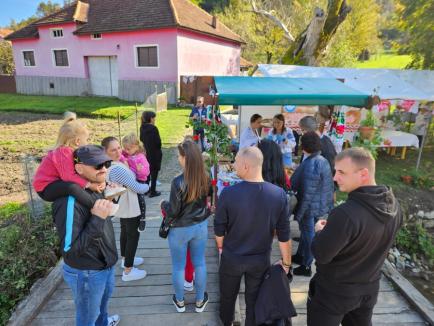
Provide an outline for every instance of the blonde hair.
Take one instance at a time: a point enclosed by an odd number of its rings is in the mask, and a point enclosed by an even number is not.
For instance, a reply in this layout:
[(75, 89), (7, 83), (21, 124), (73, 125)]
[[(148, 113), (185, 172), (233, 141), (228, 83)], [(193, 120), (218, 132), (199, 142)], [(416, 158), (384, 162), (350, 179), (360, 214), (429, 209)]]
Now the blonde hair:
[(361, 169), (366, 168), (374, 177), (376, 167), (375, 160), (370, 152), (364, 148), (358, 147), (355, 147), (346, 149), (341, 152), (336, 156), (335, 161), (340, 161), (346, 158), (350, 158), (354, 165)]
[(144, 147), (143, 146), (138, 138), (135, 133), (130, 133), (122, 138), (122, 146), (124, 147), (127, 145), (134, 145), (138, 146), (140, 154), (141, 153), (145, 153)]
[(64, 117), (64, 122), (59, 131), (56, 143), (55, 148), (58, 148), (64, 146), (70, 147), (74, 149), (78, 147), (76, 143), (78, 137), (83, 134), (88, 132), (86, 125), (82, 121), (78, 120), (76, 114), (72, 112), (65, 112)]

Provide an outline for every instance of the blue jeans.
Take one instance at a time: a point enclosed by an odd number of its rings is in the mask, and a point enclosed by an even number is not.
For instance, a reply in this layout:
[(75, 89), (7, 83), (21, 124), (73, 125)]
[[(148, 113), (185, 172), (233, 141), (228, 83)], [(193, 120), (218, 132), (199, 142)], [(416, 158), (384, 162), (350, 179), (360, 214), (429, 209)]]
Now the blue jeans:
[(81, 270), (73, 268), (64, 263), (63, 270), (64, 280), (72, 290), (76, 312), (76, 326), (108, 326), (108, 302), (114, 288), (115, 280), (114, 267), (109, 268), (102, 270)]
[(311, 246), (313, 238), (315, 234), (314, 229), (315, 218), (311, 217), (303, 216), (299, 221), (299, 228), (301, 233), (300, 238), (299, 246), (297, 251), (297, 255), (302, 256), (302, 261), (304, 266), (310, 267), (313, 261), (313, 255), (311, 251)]
[(175, 292), (176, 299), (180, 301), (184, 300), (184, 273), (186, 262), (187, 246), (190, 250), (191, 257), (195, 270), (196, 301), (202, 301), (204, 298), (204, 294), (206, 287), (206, 281), (207, 275), (205, 257), (205, 253), (208, 236), (208, 220), (188, 227), (179, 227), (171, 228), (169, 233), (168, 238), (172, 261), (172, 280)]

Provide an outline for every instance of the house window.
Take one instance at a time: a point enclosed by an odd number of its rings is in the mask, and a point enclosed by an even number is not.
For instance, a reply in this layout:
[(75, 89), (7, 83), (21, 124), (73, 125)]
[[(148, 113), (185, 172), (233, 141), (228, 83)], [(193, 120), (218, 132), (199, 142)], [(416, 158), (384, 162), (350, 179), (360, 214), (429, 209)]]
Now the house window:
[(157, 46), (138, 46), (136, 47), (137, 55), (137, 66), (140, 67), (158, 67), (158, 51)]
[(24, 66), (35, 66), (35, 64), (34, 51), (23, 51)]
[(97, 39), (101, 39), (102, 38), (102, 34), (100, 33), (96, 33), (91, 35), (91, 39), (95, 39), (93, 40)]
[(70, 66), (69, 65), (67, 51), (68, 50), (54, 50), (53, 49), (55, 66), (64, 67)]
[(62, 38), (63, 36), (63, 29), (52, 29), (51, 31), (53, 39), (54, 38)]

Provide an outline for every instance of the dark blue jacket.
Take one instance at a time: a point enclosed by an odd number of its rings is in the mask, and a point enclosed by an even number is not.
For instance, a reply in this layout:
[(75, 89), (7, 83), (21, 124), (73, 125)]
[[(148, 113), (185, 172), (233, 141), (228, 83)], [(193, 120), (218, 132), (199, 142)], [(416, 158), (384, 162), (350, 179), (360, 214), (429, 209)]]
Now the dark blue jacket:
[[(207, 111), (206, 107), (203, 107), (201, 113), (199, 111), (199, 107), (195, 106), (196, 107), (193, 107), (191, 112), (189, 116), (191, 118), (193, 118), (196, 113), (198, 117), (200, 119), (195, 122), (200, 122), (204, 121), (207, 117)], [(196, 124), (194, 127), (194, 130), (203, 132), (203, 128), (198, 127)]]
[(291, 186), (293, 190), (297, 192), (298, 203), (295, 212), (295, 219), (300, 221), (303, 217), (318, 218), (329, 213), (333, 207), (333, 198), (334, 188), (333, 179), (329, 163), (324, 157), (319, 154), (322, 152), (318, 152), (311, 155), (302, 162), (291, 177)]

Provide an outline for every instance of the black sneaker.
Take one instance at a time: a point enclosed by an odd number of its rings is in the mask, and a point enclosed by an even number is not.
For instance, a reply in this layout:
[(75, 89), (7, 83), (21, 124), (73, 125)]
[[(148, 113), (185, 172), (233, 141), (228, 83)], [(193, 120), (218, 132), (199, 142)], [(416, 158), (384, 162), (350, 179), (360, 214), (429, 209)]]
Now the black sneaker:
[(296, 242), (300, 242), (300, 237), (293, 237), (292, 240)]
[(161, 192), (157, 191), (153, 191), (155, 192), (150, 192), (149, 197), (149, 198), (156, 197), (161, 195)]
[(174, 305), (175, 305), (177, 312), (181, 313), (184, 312), (185, 312), (185, 304), (184, 300), (182, 301), (177, 301), (176, 297), (177, 296), (173, 295), (172, 300)]
[(209, 300), (207, 292), (205, 292), (204, 295), (204, 299), (200, 302), (198, 303), (197, 301), (196, 304), (195, 311), (198, 313), (203, 312)]
[(145, 230), (146, 225), (146, 221), (145, 218), (141, 218), (139, 222), (138, 231), (140, 232), (144, 232)]
[(307, 267), (302, 265), (293, 270), (293, 274), (295, 275), (302, 276), (310, 277), (312, 274), (311, 267)]
[(294, 256), (293, 254), (291, 260), (292, 262), (293, 265), (294, 263), (300, 265), (302, 265), (302, 256), (295, 254)]

